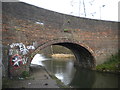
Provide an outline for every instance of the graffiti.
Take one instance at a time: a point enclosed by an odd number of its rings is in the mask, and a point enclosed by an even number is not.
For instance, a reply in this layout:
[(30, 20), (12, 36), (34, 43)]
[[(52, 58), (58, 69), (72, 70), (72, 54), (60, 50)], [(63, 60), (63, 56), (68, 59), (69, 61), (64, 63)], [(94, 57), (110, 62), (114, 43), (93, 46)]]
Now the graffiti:
[(27, 63), (28, 59), (28, 57), (24, 57), (22, 60), (22, 63), (23, 65)]
[(18, 53), (17, 51), (19, 50), (20, 54), (25, 55), (29, 52), (30, 49), (34, 49), (36, 48), (32, 45), (26, 47), (23, 43), (12, 43), (10, 46), (11, 49), (9, 49), (9, 55), (13, 55), (13, 52), (16, 50), (13, 50), (13, 48), (18, 47), (17, 49), (19, 49), (15, 52)]
[[(29, 51), (28, 50), (23, 43), (14, 43), (10, 45), (10, 48), (19, 47), (20, 53), (23, 55), (27, 54)], [(12, 50), (11, 49), (11, 51), (12, 51)]]
[(44, 23), (40, 22), (36, 22), (36, 24), (44, 25)]
[(21, 65), (25, 65), (27, 63), (28, 57), (26, 57), (22, 58), (20, 55), (16, 54), (17, 55), (13, 55), (10, 60), (11, 65), (15, 68), (17, 68), (21, 66)]
[(10, 61), (11, 65), (15, 67), (19, 67), (22, 63), (22, 57), (20, 55), (16, 54), (17, 55), (12, 56)]
[(9, 49), (9, 55), (13, 55), (13, 49)]
[(35, 49), (35, 47), (31, 45), (29, 46), (27, 46), (28, 51), (30, 49)]
[(11, 66), (13, 66), (15, 68), (21, 67), (22, 65), (26, 65), (28, 61), (28, 59), (27, 55), (29, 51), (29, 50), (33, 50), (36, 48), (32, 45), (26, 46), (22, 43), (13, 43), (10, 45), (9, 54), (11, 57), (10, 58), (10, 62)]

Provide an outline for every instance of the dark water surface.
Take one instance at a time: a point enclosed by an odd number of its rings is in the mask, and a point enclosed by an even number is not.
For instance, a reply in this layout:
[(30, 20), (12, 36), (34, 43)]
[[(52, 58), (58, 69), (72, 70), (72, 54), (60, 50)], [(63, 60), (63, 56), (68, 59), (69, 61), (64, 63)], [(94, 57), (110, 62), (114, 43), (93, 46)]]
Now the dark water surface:
[(43, 61), (43, 63), (46, 69), (51, 72), (66, 85), (68, 85), (75, 88), (116, 88), (120, 87), (119, 83), (120, 84), (119, 80), (120, 82), (120, 77), (117, 75), (112, 74), (104, 73), (97, 72), (84, 69), (82, 69), (74, 67), (74, 60), (70, 58), (64, 59), (66, 58), (61, 58), (63, 59), (55, 59)]

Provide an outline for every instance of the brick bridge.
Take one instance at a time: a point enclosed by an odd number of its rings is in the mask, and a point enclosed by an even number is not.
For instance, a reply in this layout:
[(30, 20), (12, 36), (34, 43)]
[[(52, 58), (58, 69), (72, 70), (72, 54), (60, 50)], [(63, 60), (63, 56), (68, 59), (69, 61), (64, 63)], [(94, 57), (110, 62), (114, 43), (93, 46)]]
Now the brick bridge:
[(39, 51), (51, 45), (60, 45), (66, 47), (71, 50), (74, 54), (77, 60), (76, 61), (79, 66), (85, 68), (94, 69), (96, 65), (100, 64), (106, 61), (111, 55), (115, 54), (118, 50), (118, 24), (120, 23), (114, 22), (102, 21), (76, 17), (55, 12), (36, 7), (25, 3), (15, 2), (6, 2), (2, 3), (3, 10), (2, 15), (3, 20), (2, 21), (3, 25), (2, 30), (3, 57), (3, 75), (18, 76), (24, 71), (28, 71), (30, 63), (34, 55)]

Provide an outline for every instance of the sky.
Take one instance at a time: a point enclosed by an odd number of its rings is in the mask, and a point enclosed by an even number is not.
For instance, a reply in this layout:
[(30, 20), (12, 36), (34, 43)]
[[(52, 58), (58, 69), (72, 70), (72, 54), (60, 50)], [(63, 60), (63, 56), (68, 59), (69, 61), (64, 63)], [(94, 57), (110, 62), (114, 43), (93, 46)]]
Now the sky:
[(36, 6), (39, 7), (54, 11), (61, 13), (67, 14), (70, 15), (83, 17), (88, 18), (103, 20), (112, 21), (118, 21), (118, 3), (120, 0), (18, 0), (20, 1), (28, 3)]

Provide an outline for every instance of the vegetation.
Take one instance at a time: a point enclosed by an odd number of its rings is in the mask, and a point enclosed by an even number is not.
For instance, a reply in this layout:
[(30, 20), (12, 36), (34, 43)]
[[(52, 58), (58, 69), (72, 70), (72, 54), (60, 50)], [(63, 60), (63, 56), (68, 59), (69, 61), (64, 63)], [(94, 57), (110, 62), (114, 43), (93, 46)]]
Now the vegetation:
[(113, 55), (104, 63), (100, 65), (96, 66), (96, 70), (103, 71), (116, 72), (120, 72), (120, 49), (119, 52), (117, 54)]
[(70, 30), (68, 29), (64, 29), (64, 32), (70, 32)]
[(30, 76), (29, 72), (27, 71), (23, 71), (21, 75), (22, 78), (25, 78)]

